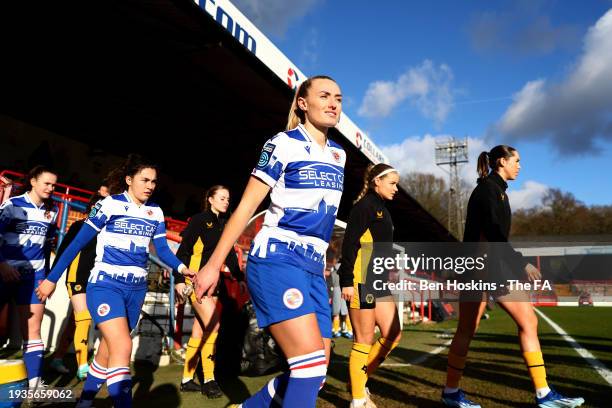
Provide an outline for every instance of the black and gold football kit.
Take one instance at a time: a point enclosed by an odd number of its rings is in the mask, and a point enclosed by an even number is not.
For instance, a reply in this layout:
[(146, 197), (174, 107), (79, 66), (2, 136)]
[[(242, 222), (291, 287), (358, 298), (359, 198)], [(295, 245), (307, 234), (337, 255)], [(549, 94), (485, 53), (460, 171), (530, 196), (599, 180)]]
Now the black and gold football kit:
[[(77, 294), (86, 293), (86, 289), (90, 272), (94, 265), (96, 256), (96, 248), (97, 240), (94, 238), (83, 248), (72, 262), (67, 270), (66, 281), (67, 290), (70, 297)], [(85, 220), (77, 220), (70, 227), (57, 251), (55, 259), (57, 260), (79, 232)]]
[(355, 205), (351, 211), (347, 225), (343, 242), (341, 264), (339, 271), (341, 288), (352, 286), (356, 289), (350, 307), (358, 309), (367, 309), (374, 308), (376, 304), (376, 299), (392, 295), (388, 289), (376, 290), (374, 286), (375, 281), (388, 282), (388, 272), (374, 273), (373, 262), (376, 257), (390, 256), (393, 239), (393, 224), (391, 216), (383, 200), (377, 193), (370, 191), (361, 199)]
[[(221, 236), (225, 222), (225, 218), (220, 218), (211, 211), (207, 210), (193, 216), (185, 229), (181, 234), (182, 240), (176, 255), (191, 270), (196, 272), (204, 266), (212, 254)], [(232, 249), (226, 258), (225, 264), (229, 269), (233, 277), (239, 280), (243, 280), (243, 275), (239, 267), (237, 256)], [(190, 285), (192, 281), (182, 275), (175, 272), (175, 283), (179, 283), (184, 282)], [(220, 281), (214, 294), (218, 296), (219, 290), (223, 290), (223, 283)], [(192, 294), (190, 300), (195, 302), (195, 295)]]

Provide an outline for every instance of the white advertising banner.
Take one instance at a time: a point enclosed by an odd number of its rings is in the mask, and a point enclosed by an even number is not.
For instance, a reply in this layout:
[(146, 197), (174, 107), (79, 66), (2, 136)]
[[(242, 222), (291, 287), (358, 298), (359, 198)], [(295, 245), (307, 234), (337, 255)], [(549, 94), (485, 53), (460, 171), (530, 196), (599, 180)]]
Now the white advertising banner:
[[(244, 15), (228, 0), (193, 0), (196, 4), (231, 34), (240, 43), (251, 52), (273, 72), (289, 87), (293, 89), (308, 77), (293, 63)], [(388, 163), (388, 159), (374, 143), (347, 115), (343, 114), (337, 128), (343, 136), (365, 154), (368, 159), (375, 163), (383, 162)]]

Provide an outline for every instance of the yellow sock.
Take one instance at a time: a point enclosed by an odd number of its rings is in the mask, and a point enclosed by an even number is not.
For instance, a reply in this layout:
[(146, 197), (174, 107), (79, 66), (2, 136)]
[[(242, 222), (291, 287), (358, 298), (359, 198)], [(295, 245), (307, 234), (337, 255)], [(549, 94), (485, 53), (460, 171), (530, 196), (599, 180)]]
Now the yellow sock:
[(458, 356), (451, 352), (448, 353), (447, 373), (447, 377), (446, 386), (449, 388), (458, 388), (459, 382), (462, 376), (465, 367), (467, 356)]
[(198, 363), (199, 353), (202, 347), (202, 338), (190, 338), (187, 345), (187, 349), (185, 355), (185, 360), (183, 374), (183, 381), (185, 381), (193, 379)]
[(88, 364), (88, 338), (89, 330), (92, 318), (87, 310), (75, 313), (75, 323), (74, 346), (78, 367)]
[(335, 333), (339, 331), (340, 329), (340, 320), (339, 316), (335, 315), (337, 316), (333, 316), (332, 327), (332, 333)]
[(201, 355), (204, 378), (204, 380), (214, 380), (215, 360), (216, 346), (216, 342), (218, 334), (217, 332), (213, 332), (208, 335), (205, 341), (204, 345), (201, 351)]
[(399, 344), (396, 342), (392, 342), (382, 337), (380, 337), (371, 348), (368, 358), (368, 376), (372, 375), (374, 371), (375, 371), (391, 352)]
[(546, 372), (544, 364), (543, 356), (541, 351), (535, 351), (531, 352), (523, 352), (523, 356), (533, 383), (536, 390), (543, 388), (548, 387), (546, 379)]
[(345, 321), (346, 329), (347, 331), (352, 333), (353, 332), (351, 323), (349, 315), (346, 315), (345, 317)]
[(360, 399), (365, 398), (365, 387), (368, 377), (368, 365), (367, 367), (368, 357), (372, 346), (368, 344), (353, 343), (352, 349), (350, 353), (349, 362), (349, 369), (351, 385), (351, 393), (353, 399)]

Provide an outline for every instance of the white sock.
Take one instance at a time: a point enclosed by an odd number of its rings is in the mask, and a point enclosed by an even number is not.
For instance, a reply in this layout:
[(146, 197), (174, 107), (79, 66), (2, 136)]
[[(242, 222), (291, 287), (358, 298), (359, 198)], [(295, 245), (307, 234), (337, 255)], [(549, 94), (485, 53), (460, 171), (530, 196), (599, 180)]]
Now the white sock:
[(542, 398), (544, 397), (551, 391), (549, 387), (542, 387), (544, 388), (539, 388), (536, 390), (536, 394), (538, 398)]
[(182, 384), (184, 384), (194, 379), (192, 378), (183, 378), (182, 380)]
[(458, 391), (458, 388), (455, 388), (445, 387), (443, 392), (446, 394), (454, 393)]
[(216, 378), (212, 378), (208, 379), (204, 379), (204, 383), (208, 383), (208, 382), (216, 380), (214, 379)]

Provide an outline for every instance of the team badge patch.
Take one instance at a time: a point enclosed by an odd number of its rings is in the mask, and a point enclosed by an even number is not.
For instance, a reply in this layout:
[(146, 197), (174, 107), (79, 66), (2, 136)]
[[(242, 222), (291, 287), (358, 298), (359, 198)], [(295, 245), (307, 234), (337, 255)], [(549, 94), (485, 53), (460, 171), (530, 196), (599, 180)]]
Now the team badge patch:
[(76, 291), (80, 291), (82, 288), (82, 286), (80, 285), (76, 285), (75, 288)]
[(298, 308), (302, 305), (304, 300), (303, 295), (299, 289), (295, 288), (290, 288), (285, 291), (283, 295), (283, 302), (286, 307), (293, 310)]
[(257, 168), (265, 168), (268, 164), (272, 156), (272, 154), (276, 146), (275, 145), (270, 143), (266, 143), (263, 148), (258, 162), (257, 164)]
[(367, 294), (365, 299), (367, 304), (372, 304), (374, 302), (374, 298), (373, 294)]
[(340, 154), (336, 151), (332, 151), (332, 155), (335, 161), (339, 163), (340, 161)]
[(208, 229), (209, 227), (209, 229), (213, 227), (213, 223), (211, 222), (207, 222), (206, 225)]
[(110, 305), (104, 303), (100, 305), (99, 305), (97, 309), (97, 314), (101, 317), (103, 317), (109, 314), (110, 310), (111, 310)]
[(97, 214), (102, 205), (101, 202), (97, 202), (91, 210), (88, 217), (90, 218), (94, 218)]

